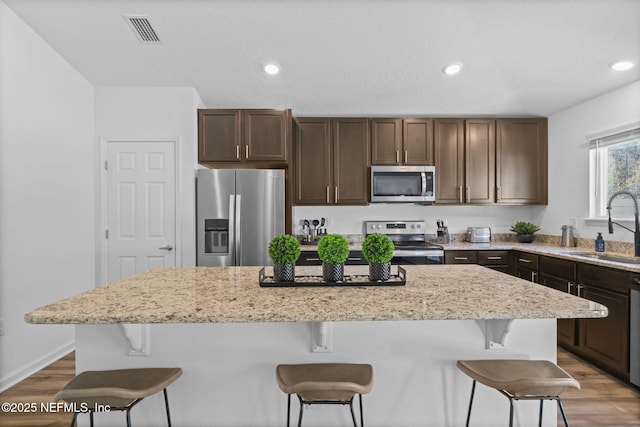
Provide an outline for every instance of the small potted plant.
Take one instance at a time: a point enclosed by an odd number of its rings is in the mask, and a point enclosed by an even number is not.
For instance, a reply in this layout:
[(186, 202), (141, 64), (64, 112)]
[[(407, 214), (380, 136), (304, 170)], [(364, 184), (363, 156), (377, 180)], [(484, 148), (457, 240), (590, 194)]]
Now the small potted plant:
[(293, 236), (285, 234), (274, 237), (269, 244), (269, 255), (274, 264), (274, 281), (279, 282), (293, 282), (295, 278), (295, 264), (300, 255), (300, 242)]
[(518, 242), (523, 243), (531, 243), (535, 238), (534, 233), (540, 230), (538, 226), (530, 222), (518, 221), (509, 230), (517, 234), (516, 238)]
[(369, 263), (369, 277), (371, 281), (386, 281), (390, 279), (391, 269), (391, 261), (395, 247), (388, 235), (377, 233), (371, 233), (365, 238), (362, 244), (362, 254)]
[(344, 275), (344, 263), (347, 259), (349, 254), (349, 242), (344, 236), (337, 234), (330, 234), (321, 238), (317, 250), (320, 259), (323, 263), (323, 280), (326, 282), (336, 282), (343, 281)]

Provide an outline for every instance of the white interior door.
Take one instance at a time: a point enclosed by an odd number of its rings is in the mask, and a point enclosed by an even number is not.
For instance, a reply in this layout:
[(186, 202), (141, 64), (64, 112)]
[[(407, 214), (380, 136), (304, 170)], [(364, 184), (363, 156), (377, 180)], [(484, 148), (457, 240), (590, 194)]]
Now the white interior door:
[(106, 183), (107, 222), (107, 283), (157, 267), (176, 265), (176, 220), (175, 143), (170, 141), (149, 142), (107, 141)]

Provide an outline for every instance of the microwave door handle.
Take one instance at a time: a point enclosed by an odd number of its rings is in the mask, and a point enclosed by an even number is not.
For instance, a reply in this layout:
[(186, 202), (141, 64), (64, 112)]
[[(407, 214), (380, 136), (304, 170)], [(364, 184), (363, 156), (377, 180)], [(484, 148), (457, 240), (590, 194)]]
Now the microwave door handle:
[(421, 178), (422, 190), (421, 194), (424, 198), (426, 196), (427, 188), (426, 181), (426, 176), (427, 172), (421, 172)]

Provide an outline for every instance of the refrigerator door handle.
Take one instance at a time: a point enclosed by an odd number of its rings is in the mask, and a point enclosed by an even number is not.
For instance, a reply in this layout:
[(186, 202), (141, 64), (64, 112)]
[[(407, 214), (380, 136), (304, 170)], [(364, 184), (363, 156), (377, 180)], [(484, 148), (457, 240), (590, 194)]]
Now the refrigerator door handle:
[(242, 265), (241, 258), (241, 250), (242, 252), (241, 243), (242, 242), (241, 235), (242, 231), (241, 222), (241, 194), (236, 194), (235, 197), (236, 201), (235, 206), (235, 218), (234, 223), (236, 228), (235, 235), (235, 242), (234, 246), (235, 254), (235, 261), (234, 265)]
[(236, 225), (234, 219), (236, 215), (236, 209), (235, 194), (229, 194), (229, 230), (228, 234), (229, 246), (229, 255), (231, 259), (231, 265), (236, 265), (235, 255), (236, 241)]

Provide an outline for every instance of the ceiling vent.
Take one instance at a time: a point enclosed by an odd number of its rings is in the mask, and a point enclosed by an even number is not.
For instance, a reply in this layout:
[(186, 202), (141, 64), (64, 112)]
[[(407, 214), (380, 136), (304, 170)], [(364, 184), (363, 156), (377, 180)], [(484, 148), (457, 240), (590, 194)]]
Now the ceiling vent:
[(123, 15), (126, 20), (129, 24), (140, 41), (141, 43), (148, 44), (159, 44), (160, 40), (158, 37), (156, 32), (149, 21), (148, 16), (142, 15)]

